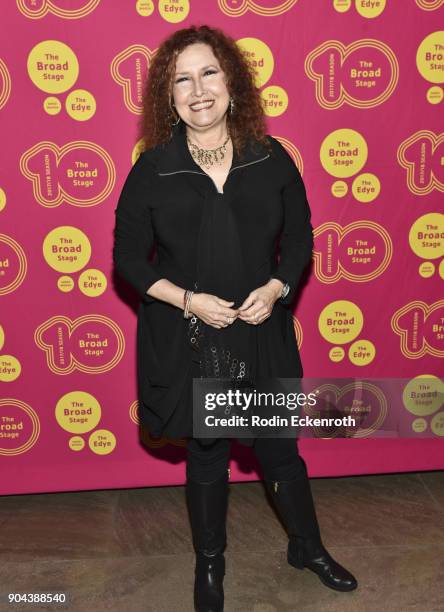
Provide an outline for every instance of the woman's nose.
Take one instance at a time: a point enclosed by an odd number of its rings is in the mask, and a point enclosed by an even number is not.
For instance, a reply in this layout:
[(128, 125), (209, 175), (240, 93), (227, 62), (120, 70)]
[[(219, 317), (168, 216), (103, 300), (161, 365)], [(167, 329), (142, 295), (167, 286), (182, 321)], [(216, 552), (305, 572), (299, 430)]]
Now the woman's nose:
[(200, 78), (197, 78), (193, 80), (193, 92), (196, 97), (200, 97), (202, 95), (203, 91), (202, 83)]

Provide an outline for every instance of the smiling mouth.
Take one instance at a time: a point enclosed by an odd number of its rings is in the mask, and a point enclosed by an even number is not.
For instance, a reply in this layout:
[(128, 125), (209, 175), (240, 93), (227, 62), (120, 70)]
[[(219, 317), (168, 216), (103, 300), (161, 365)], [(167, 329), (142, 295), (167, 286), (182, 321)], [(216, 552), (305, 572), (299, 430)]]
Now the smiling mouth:
[(210, 108), (214, 105), (215, 100), (204, 100), (204, 101), (190, 105), (191, 110), (195, 111), (193, 112), (198, 112), (198, 111)]

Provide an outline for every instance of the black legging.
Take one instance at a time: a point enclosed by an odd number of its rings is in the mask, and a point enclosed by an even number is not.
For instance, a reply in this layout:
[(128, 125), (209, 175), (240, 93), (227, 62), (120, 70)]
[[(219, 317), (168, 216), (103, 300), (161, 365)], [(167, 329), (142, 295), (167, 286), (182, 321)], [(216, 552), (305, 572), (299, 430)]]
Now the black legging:
[[(304, 477), (304, 471), (305, 465), (299, 454), (295, 438), (257, 438), (253, 447), (264, 474), (265, 480), (291, 480)], [(189, 438), (187, 444), (187, 457), (186, 472), (188, 478), (202, 482), (211, 482), (226, 472), (229, 465), (231, 442), (231, 438), (220, 438), (210, 445), (201, 445), (195, 438)]]

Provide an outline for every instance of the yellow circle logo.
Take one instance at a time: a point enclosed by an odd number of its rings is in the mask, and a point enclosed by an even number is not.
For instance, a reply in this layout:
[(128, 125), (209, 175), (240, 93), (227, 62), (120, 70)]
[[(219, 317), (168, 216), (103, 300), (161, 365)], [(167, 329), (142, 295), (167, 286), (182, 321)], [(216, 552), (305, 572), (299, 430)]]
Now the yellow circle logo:
[(67, 114), (72, 118), (78, 121), (86, 121), (93, 117), (96, 111), (96, 102), (94, 96), (89, 91), (81, 89), (77, 89), (70, 92), (67, 97), (65, 103)]
[(75, 272), (85, 267), (91, 256), (91, 246), (88, 238), (80, 229), (70, 226), (60, 226), (49, 232), (45, 238), (43, 244), (43, 255), (48, 265), (58, 272), (65, 272), (70, 273)]
[(418, 418), (414, 419), (411, 425), (412, 430), (416, 433), (423, 433), (427, 428), (427, 423), (426, 419), (422, 418)]
[(365, 203), (370, 202), (377, 198), (380, 193), (381, 188), (379, 179), (374, 174), (368, 173), (362, 173), (355, 178), (352, 185), (352, 191), (354, 196), (357, 201)]
[(254, 69), (256, 77), (255, 81), (258, 88), (263, 86), (270, 78), (274, 69), (274, 59), (271, 50), (266, 43), (258, 39), (246, 37), (238, 40), (237, 43), (242, 50), (247, 61)]
[(43, 108), (45, 112), (49, 115), (54, 116), (60, 113), (61, 107), (61, 103), (59, 99), (53, 96), (49, 96), (44, 100), (43, 104)]
[(356, 9), (359, 15), (366, 18), (374, 18), (379, 16), (385, 10), (386, 0), (367, 1), (357, 0), (355, 4)]
[(362, 312), (357, 305), (347, 300), (338, 300), (327, 305), (322, 311), (318, 320), (318, 328), (323, 338), (332, 343), (337, 344), (344, 344), (353, 340), (358, 336), (362, 329), (363, 325), (363, 316)]
[(68, 445), (69, 443), (69, 448), (74, 451), (79, 451), (84, 449), (85, 447), (85, 442), (83, 438), (79, 436), (72, 436), (69, 440)]
[(333, 0), (333, 6), (335, 10), (339, 13), (344, 13), (350, 10), (351, 6), (351, 0)]
[(116, 439), (114, 434), (110, 430), (101, 429), (93, 432), (90, 436), (88, 441), (90, 449), (95, 453), (99, 455), (106, 455), (110, 453), (115, 449), (116, 445)]
[(439, 412), (441, 413), (438, 413), (432, 418), (431, 423), (431, 430), (435, 435), (440, 436), (444, 436), (444, 412)]
[(432, 83), (443, 83), (444, 79), (444, 31), (438, 31), (428, 35), (420, 44), (416, 56), (416, 63), (419, 73), (428, 81)]
[(331, 187), (331, 192), (334, 197), (341, 198), (345, 196), (348, 192), (348, 186), (346, 182), (344, 181), (339, 180), (334, 182), (333, 183)]
[(15, 380), (20, 376), (21, 370), (21, 365), (17, 358), (11, 355), (4, 355), (0, 355), (0, 382), (11, 382)]
[(443, 89), (441, 87), (437, 86), (432, 86), (427, 90), (426, 97), (427, 101), (431, 104), (435, 105), (441, 103), (443, 99), (444, 95)]
[(429, 375), (425, 377), (416, 377), (407, 383), (403, 391), (403, 403), (406, 409), (412, 414), (419, 417), (429, 416), (439, 410), (443, 402), (444, 394), (444, 386), (441, 380), (437, 377)]
[(138, 14), (144, 17), (152, 15), (154, 11), (154, 4), (152, 0), (137, 0), (136, 5), (136, 10)]
[(355, 365), (359, 366), (363, 366), (367, 365), (373, 361), (375, 357), (376, 351), (375, 346), (372, 342), (368, 340), (361, 339), (354, 342), (349, 348), (348, 354), (350, 361)]
[(415, 254), (424, 259), (435, 259), (444, 256), (444, 215), (440, 213), (429, 213), (417, 219), (412, 226), (409, 232), (409, 243), (412, 250)]
[(261, 95), (266, 115), (273, 117), (283, 114), (288, 109), (288, 96), (286, 92), (282, 87), (276, 86), (270, 86), (261, 91)]
[(47, 40), (39, 43), (33, 47), (28, 56), (27, 63), (27, 68), (29, 76), (36, 87), (45, 92), (55, 94), (64, 92), (71, 88), (77, 80), (79, 72), (79, 66), (77, 58), (72, 49), (62, 42), (54, 40)]
[(66, 394), (60, 398), (56, 405), (55, 414), (56, 419), (61, 428), (68, 432), (79, 434), (85, 433), (90, 431), (96, 427), (100, 420), (101, 416), (101, 408), (96, 398), (87, 392), (78, 391), (74, 391)]
[(422, 262), (419, 267), (419, 275), (424, 278), (428, 278), (432, 277), (435, 271), (435, 265), (431, 262)]
[(1, 211), (5, 208), (6, 204), (6, 195), (5, 191), (1, 188), (0, 189), (0, 211)]
[(94, 269), (88, 269), (83, 271), (78, 280), (79, 290), (85, 295), (91, 297), (96, 297), (104, 293), (106, 289), (107, 285), (107, 280), (104, 274), (100, 270)]
[(172, 23), (178, 23), (184, 20), (188, 16), (190, 8), (189, 0), (163, 0), (158, 5), (160, 14), (167, 22)]
[(323, 167), (330, 175), (339, 178), (346, 178), (354, 175), (358, 173), (366, 163), (368, 154), (367, 144), (362, 135), (354, 130), (343, 128), (335, 131), (328, 135), (321, 144), (320, 155), (320, 160)]
[(69, 276), (64, 275), (60, 277), (59, 278), (57, 282), (57, 286), (60, 291), (64, 293), (67, 293), (71, 291), (74, 287), (74, 283), (73, 279)]
[(345, 352), (343, 348), (335, 346), (330, 349), (329, 353), (329, 357), (332, 362), (339, 362), (343, 360), (345, 356)]

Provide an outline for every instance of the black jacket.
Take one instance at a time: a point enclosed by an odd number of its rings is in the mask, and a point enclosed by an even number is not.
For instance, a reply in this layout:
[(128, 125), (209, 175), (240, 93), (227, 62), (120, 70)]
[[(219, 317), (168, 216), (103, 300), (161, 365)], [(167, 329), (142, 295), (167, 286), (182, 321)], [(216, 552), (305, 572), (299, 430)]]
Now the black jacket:
[[(256, 327), (237, 319), (230, 327), (248, 326), (254, 336), (257, 364), (256, 374), (262, 376), (303, 377), (291, 308), (303, 270), (311, 259), (313, 244), (311, 214), (303, 181), (297, 167), (279, 141), (268, 135), (272, 148), (271, 154), (258, 142), (250, 143), (240, 158), (235, 152), (222, 196), (211, 178), (195, 163), (187, 147), (185, 128), (181, 121), (169, 142), (146, 151), (139, 156), (125, 182), (115, 212), (114, 262), (117, 273), (133, 286), (140, 296), (137, 337), (138, 367), (139, 417), (154, 436), (175, 437), (190, 435), (190, 431), (170, 431), (168, 425), (175, 410), (191, 410), (179, 402), (184, 386), (189, 379), (190, 365), (194, 354), (187, 335), (189, 322), (183, 318), (183, 311), (146, 293), (147, 289), (159, 279), (165, 278), (183, 288), (194, 289), (200, 263), (205, 263), (213, 279), (223, 279), (224, 283), (212, 286), (211, 280), (199, 290), (210, 292), (215, 287), (220, 290), (214, 293), (227, 300), (234, 300), (229, 279), (236, 274), (233, 252), (241, 256), (244, 281), (234, 307), (238, 306), (250, 291), (266, 283), (272, 275), (290, 284), (290, 292), (284, 300), (278, 300), (270, 317)], [(213, 240), (210, 231), (217, 231), (220, 245), (227, 231), (225, 254), (218, 251), (213, 258), (221, 263), (213, 270), (209, 261), (203, 262), (202, 240)], [(213, 211), (213, 226), (202, 224), (209, 211)], [(155, 244), (157, 257), (151, 262), (148, 257)], [(234, 232), (238, 243), (238, 252), (231, 248)], [(231, 271), (223, 264), (226, 255), (231, 262)], [(280, 259), (276, 258), (276, 246), (280, 247)], [(227, 219), (227, 230), (222, 224)]]

